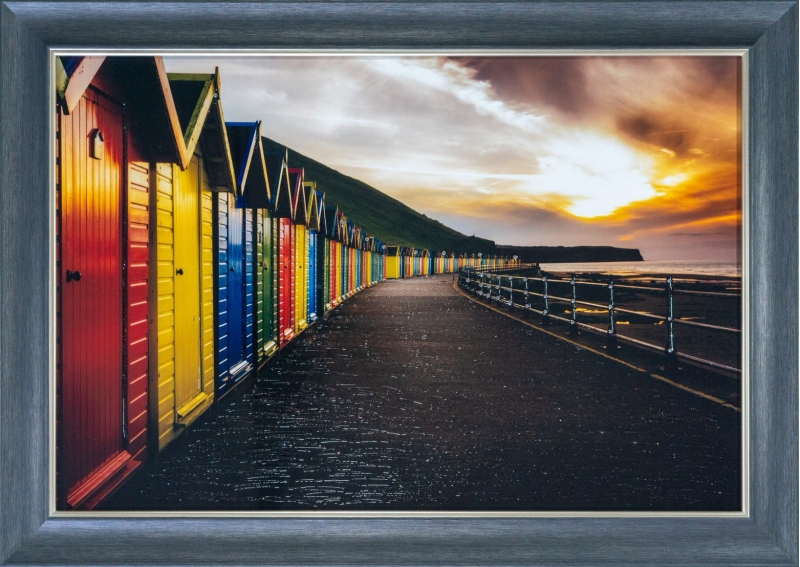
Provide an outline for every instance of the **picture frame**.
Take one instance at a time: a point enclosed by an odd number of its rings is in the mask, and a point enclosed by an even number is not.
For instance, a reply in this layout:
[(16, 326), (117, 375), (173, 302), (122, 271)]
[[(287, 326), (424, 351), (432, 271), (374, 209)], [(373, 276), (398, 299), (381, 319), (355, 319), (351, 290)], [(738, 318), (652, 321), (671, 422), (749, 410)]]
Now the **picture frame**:
[[(98, 3), (35, 1), (0, 3), (0, 523), (0, 562), (10, 564), (407, 564), (541, 564), (586, 565), (653, 564), (798, 565), (798, 5), (797, 1), (720, 0), (600, 2), (484, 2), (479, 0), (437, 4), (406, 2), (155, 3), (131, 2)], [(750, 274), (749, 306), (750, 352), (750, 472), (749, 517), (508, 518), (446, 518), (421, 515), (411, 518), (164, 518), (88, 519), (51, 517), (49, 463), (53, 440), (47, 417), (52, 400), (47, 381), (54, 365), (50, 327), (53, 301), (50, 228), (52, 143), (49, 126), (55, 102), (50, 87), (51, 48), (106, 49), (116, 47), (163, 53), (180, 49), (442, 51), (477, 50), (746, 48), (749, 71), (748, 147), (749, 195), (745, 245)]]

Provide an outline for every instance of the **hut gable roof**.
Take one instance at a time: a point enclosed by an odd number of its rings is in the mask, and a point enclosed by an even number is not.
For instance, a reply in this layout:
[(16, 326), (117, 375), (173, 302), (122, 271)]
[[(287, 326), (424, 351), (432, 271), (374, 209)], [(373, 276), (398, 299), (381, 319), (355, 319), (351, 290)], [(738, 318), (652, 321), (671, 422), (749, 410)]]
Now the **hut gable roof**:
[(319, 231), (323, 233), (323, 234), (327, 234), (327, 220), (325, 202), (325, 193), (321, 191), (316, 191), (317, 214), (319, 222)]
[(303, 191), (305, 192), (306, 208), (306, 214), (309, 230), (320, 231), (320, 224), (319, 209), (317, 199), (316, 183), (314, 182), (305, 181), (303, 184)]
[(348, 246), (353, 247), (357, 246), (356, 235), (357, 228), (354, 223), (354, 222), (350, 220), (346, 220), (345, 228), (346, 234), (345, 239)]
[(261, 145), (260, 122), (250, 123), (226, 123), (227, 136), (230, 142), (231, 150), (236, 176), (236, 182), (239, 197), (243, 197), (247, 207), (266, 208), (270, 203), (270, 192), (267, 180), (267, 174)]
[(343, 213), (340, 210), (337, 215), (338, 220), (336, 229), (337, 231), (337, 237), (343, 244), (347, 245), (349, 241), (347, 235), (347, 220)]
[(287, 164), (288, 160), (288, 150), (284, 148), (279, 150), (275, 149), (264, 149), (263, 152), (272, 194), (271, 208), (278, 217), (294, 219), (294, 212), (292, 206), (292, 199), (290, 183)]
[(119, 57), (99, 57), (57, 58), (57, 92), (59, 104), (67, 115), (74, 109), (90, 84), (96, 84), (108, 95), (128, 105), (130, 129), (137, 146), (147, 160), (164, 163), (176, 163), (183, 169), (187, 168), (191, 157), (187, 152), (181, 127), (163, 60), (159, 57), (123, 56)]
[(211, 185), (214, 190), (235, 193), (239, 190), (236, 184), (236, 176), (221, 99), (221, 85), (218, 68), (214, 75), (215, 94), (200, 135), (199, 144), (203, 153), (205, 167), (211, 181)]
[(220, 96), (221, 86), (218, 67), (213, 74), (181, 74), (169, 73), (168, 77), (183, 134), (186, 151), (191, 159), (199, 144), (204, 158), (203, 162), (213, 191), (237, 192), (236, 177)]
[(325, 218), (326, 222), (325, 227), (325, 234), (329, 239), (339, 240), (339, 235), (338, 231), (339, 227), (339, 214), (338, 207), (334, 206), (329, 206), (325, 205)]
[(62, 57), (56, 58), (56, 88), (59, 101), (65, 113), (70, 114), (80, 100), (84, 92), (96, 75), (106, 58), (105, 56), (93, 56), (89, 57)]
[(179, 121), (183, 134), (183, 138), (187, 153), (191, 156), (197, 145), (206, 120), (213, 103), (219, 95), (219, 78), (218, 68), (214, 74), (202, 74), (168, 73), (168, 79)]
[(303, 182), (304, 172), (302, 168), (290, 168), (288, 169), (292, 198), (292, 206), (294, 213), (294, 222), (297, 224), (308, 225), (305, 192), (303, 186)]

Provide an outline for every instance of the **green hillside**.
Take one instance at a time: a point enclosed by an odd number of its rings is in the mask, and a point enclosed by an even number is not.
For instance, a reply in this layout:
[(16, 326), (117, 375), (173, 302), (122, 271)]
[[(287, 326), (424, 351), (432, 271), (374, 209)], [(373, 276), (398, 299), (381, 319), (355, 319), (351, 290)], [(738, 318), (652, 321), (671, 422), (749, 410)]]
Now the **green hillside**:
[[(368, 233), (390, 245), (412, 246), (418, 248), (473, 253), (497, 253), (497, 247), (493, 241), (462, 234), (423, 214), (417, 212), (402, 203), (359, 180), (349, 177), (289, 148), (289, 166), (304, 168), (306, 179), (317, 183), (318, 190), (325, 192), (326, 203), (330, 206), (336, 204), (345, 215)], [(268, 149), (285, 147), (272, 140), (263, 137), (263, 145)]]

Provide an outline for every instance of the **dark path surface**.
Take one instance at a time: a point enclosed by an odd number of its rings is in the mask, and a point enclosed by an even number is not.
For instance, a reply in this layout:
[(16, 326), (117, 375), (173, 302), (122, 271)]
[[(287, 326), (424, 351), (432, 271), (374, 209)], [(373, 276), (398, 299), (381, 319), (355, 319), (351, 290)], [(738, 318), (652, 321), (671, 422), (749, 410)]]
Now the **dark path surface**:
[(106, 503), (105, 510), (736, 510), (740, 508), (740, 414), (523, 325), (474, 303), (456, 293), (449, 276), (389, 281), (359, 293), (310, 330), (264, 369), (250, 386), (222, 400)]

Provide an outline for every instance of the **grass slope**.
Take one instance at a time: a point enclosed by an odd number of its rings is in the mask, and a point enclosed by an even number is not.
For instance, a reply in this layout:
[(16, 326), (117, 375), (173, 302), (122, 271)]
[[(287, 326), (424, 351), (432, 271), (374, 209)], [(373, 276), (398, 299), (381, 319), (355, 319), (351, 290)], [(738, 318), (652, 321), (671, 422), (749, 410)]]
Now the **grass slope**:
[[(587, 246), (571, 247), (518, 246), (497, 246), (494, 241), (462, 234), (423, 214), (417, 212), (406, 205), (363, 182), (343, 174), (323, 164), (289, 148), (289, 166), (304, 168), (306, 180), (316, 181), (318, 190), (325, 192), (327, 206), (337, 205), (346, 217), (373, 236), (390, 245), (411, 246), (417, 248), (472, 253), (498, 254), (510, 256), (517, 254), (523, 261), (544, 262), (580, 262), (642, 260), (638, 249)], [(262, 138), (265, 148), (282, 150), (284, 146), (268, 138)]]
[[(427, 249), (474, 253), (478, 252), (497, 253), (497, 247), (493, 241), (463, 234), (450, 228), (435, 220), (415, 211), (401, 202), (358, 180), (336, 171), (325, 165), (289, 148), (289, 166), (304, 168), (306, 179), (317, 183), (318, 190), (325, 192), (327, 206), (337, 205), (345, 215), (368, 233), (390, 245), (410, 246)], [(264, 148), (284, 148), (281, 144), (263, 137)]]

